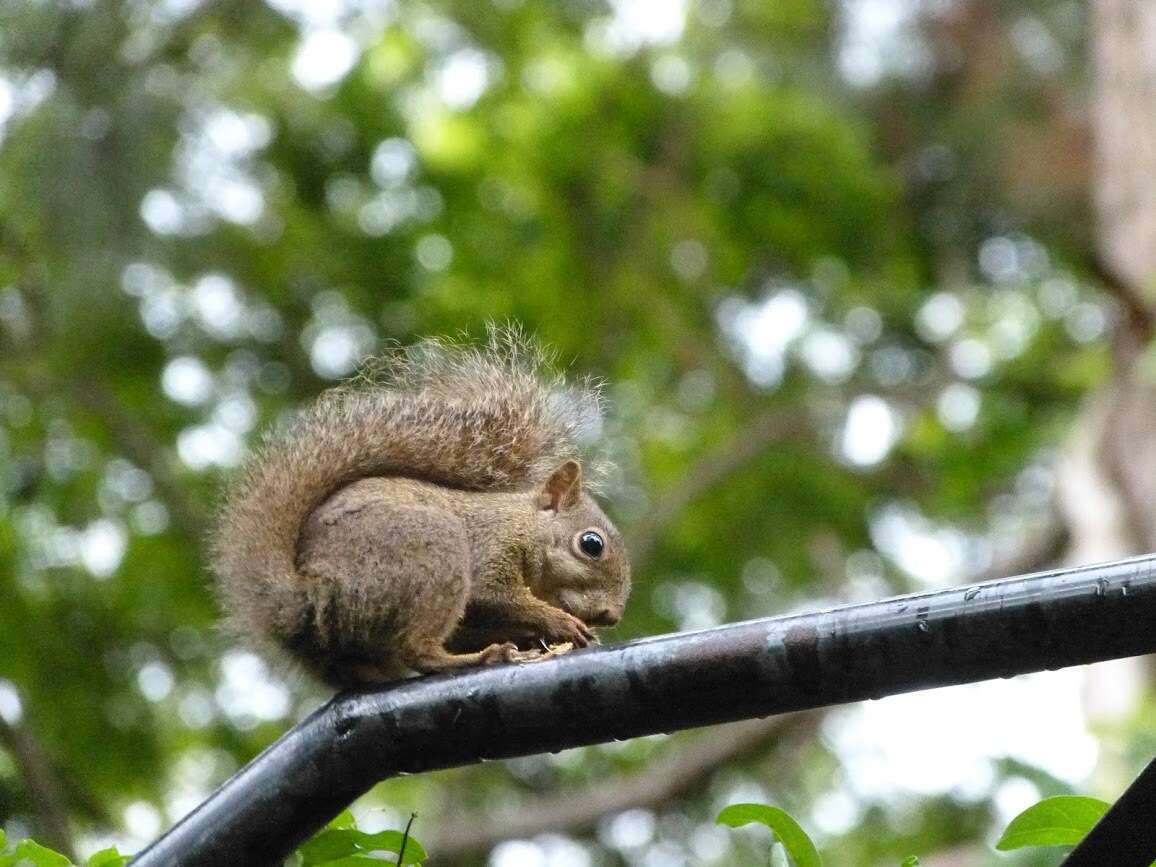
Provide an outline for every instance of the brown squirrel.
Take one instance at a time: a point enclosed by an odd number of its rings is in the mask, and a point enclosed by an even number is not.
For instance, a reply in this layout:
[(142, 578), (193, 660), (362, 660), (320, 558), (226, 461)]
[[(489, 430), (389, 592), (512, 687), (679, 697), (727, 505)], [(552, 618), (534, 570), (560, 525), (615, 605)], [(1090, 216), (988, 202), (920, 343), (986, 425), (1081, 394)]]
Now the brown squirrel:
[(573, 387), (550, 373), (543, 352), (513, 330), (491, 330), (488, 342), (479, 348), (428, 340), (375, 361), (356, 381), (328, 390), (284, 432), (268, 437), (225, 497), (213, 539), (213, 563), (227, 620), (239, 636), (272, 642), (330, 685), (340, 687), (487, 663), (536, 660), (597, 641), (590, 627), (615, 624), (621, 617), (630, 586), (630, 571), (621, 536), (586, 490), (578, 457), (581, 433), (602, 421), (599, 388), (587, 381)]

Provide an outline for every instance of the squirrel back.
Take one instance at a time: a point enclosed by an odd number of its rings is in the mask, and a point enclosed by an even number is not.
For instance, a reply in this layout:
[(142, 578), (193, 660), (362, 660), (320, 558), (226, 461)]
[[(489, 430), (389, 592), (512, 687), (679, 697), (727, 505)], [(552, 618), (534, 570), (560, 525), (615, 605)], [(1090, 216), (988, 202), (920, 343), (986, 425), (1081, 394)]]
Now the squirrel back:
[(602, 408), (598, 385), (587, 379), (572, 386), (550, 371), (549, 359), (539, 347), (516, 330), (490, 328), (488, 342), (478, 347), (429, 339), (371, 361), (354, 380), (326, 392), (283, 431), (267, 437), (226, 494), (212, 538), (212, 556), (219, 594), (233, 632), (248, 638), (265, 633), (283, 643), (301, 631), (303, 606), (294, 602), (304, 593), (297, 571), (297, 547), (302, 525), (311, 513), (335, 491), (363, 477), (403, 476), (461, 490), (506, 491), (529, 489), (543, 481), (560, 462), (578, 457), (580, 445), (600, 425)]

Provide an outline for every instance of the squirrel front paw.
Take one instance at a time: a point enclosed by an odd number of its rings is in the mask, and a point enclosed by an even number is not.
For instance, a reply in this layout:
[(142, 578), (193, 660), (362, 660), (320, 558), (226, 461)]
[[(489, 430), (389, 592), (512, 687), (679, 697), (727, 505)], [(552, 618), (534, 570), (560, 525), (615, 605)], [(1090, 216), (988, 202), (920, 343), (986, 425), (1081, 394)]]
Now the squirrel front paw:
[(551, 609), (539, 626), (540, 638), (550, 645), (556, 645), (569, 643), (576, 647), (581, 648), (598, 643), (597, 637), (583, 621), (561, 609)]

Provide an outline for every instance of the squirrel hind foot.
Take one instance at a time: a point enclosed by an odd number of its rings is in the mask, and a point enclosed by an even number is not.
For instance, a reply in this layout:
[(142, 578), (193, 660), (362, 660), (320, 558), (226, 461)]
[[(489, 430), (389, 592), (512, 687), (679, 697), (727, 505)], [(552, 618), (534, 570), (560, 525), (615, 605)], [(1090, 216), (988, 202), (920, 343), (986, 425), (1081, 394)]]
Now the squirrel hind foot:
[(415, 671), (426, 674), (470, 667), (501, 664), (538, 662), (568, 653), (573, 649), (573, 644), (568, 642), (543, 649), (521, 649), (513, 642), (493, 643), (479, 651), (471, 653), (452, 653), (442, 648), (425, 651), (407, 660), (407, 665)]
[[(538, 648), (523, 650), (511, 641), (492, 644), (474, 653), (456, 654), (443, 650), (437, 650), (426, 652), (408, 662), (408, 668), (423, 674), (429, 674), (462, 668), (499, 664), (540, 662), (567, 654), (575, 648), (570, 642)], [(399, 680), (399, 675), (395, 668), (368, 663), (357, 666), (348, 673), (352, 676), (342, 686), (359, 685), (378, 685)]]
[(526, 661), (525, 654), (531, 652), (521, 651), (514, 642), (493, 643), (477, 652), (467, 653), (452, 653), (441, 647), (424, 649), (405, 658), (406, 665), (413, 670), (425, 674), (477, 666)]

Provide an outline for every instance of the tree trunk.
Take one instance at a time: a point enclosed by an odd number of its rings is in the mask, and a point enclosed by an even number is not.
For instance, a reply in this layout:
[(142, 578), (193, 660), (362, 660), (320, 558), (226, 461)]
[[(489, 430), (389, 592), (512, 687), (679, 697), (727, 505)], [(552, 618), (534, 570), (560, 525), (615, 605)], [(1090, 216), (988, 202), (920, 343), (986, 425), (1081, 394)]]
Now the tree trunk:
[(1093, 451), (1098, 471), (1085, 476), (1098, 478), (1105, 498), (1114, 499), (1121, 507), (1116, 525), (1099, 539), (1088, 538), (1103, 529), (1109, 509), (1096, 511), (1085, 497), (1068, 509), (1075, 550), (1091, 549), (1110, 557), (1156, 549), (1156, 388), (1151, 365), (1143, 363), (1156, 316), (1156, 5), (1147, 0), (1097, 0), (1089, 6), (1092, 83), (1090, 118), (1094, 148), (1091, 194), (1096, 219), (1095, 244), (1107, 289), (1117, 297), (1121, 311), (1110, 338), (1117, 367), (1113, 380), (1091, 403), (1079, 430), (1099, 440)]
[(1150, 311), (1156, 307), (1156, 5), (1147, 0), (1097, 0), (1090, 7), (1093, 96), (1091, 110), (1094, 146), (1093, 200), (1098, 221), (1097, 246), (1107, 269)]

